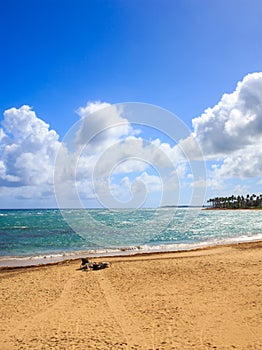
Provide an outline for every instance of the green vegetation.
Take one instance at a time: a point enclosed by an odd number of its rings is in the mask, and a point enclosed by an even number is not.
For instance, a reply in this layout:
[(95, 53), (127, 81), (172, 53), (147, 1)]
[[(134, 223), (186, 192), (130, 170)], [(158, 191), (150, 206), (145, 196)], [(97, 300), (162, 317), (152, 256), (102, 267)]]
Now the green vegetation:
[(207, 201), (207, 203), (211, 203), (211, 208), (218, 209), (253, 209), (262, 208), (262, 194), (258, 195), (254, 194), (251, 195), (247, 194), (246, 197), (242, 196), (235, 196), (233, 195), (229, 197), (220, 197), (212, 198)]

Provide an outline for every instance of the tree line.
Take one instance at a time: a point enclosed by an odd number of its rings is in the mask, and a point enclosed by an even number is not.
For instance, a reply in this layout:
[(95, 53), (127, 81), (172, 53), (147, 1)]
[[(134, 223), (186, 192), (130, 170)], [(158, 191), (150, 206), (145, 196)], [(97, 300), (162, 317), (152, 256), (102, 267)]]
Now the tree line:
[(258, 208), (262, 208), (262, 194), (258, 195), (254, 194), (251, 195), (247, 194), (246, 197), (238, 195), (239, 196), (234, 196), (234, 195), (227, 197), (220, 197), (210, 198), (206, 203), (210, 203), (212, 208), (231, 209), (239, 209)]

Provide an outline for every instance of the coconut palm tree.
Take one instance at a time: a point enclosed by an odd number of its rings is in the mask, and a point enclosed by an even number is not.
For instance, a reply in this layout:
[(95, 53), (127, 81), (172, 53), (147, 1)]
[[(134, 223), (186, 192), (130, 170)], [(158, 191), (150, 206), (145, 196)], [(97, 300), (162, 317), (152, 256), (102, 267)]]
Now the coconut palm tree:
[(233, 195), (229, 197), (219, 197), (211, 198), (206, 202), (211, 203), (211, 204), (213, 208), (229, 208), (227, 209), (234, 208), (243, 208), (258, 207), (262, 207), (262, 194), (259, 195), (253, 194), (251, 196), (247, 193), (246, 197), (238, 195), (237, 197)]

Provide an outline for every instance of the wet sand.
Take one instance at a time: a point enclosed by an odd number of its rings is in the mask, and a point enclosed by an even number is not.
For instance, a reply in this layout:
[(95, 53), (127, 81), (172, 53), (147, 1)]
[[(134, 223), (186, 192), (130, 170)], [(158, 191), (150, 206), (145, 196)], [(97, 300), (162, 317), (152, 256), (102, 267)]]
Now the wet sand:
[[(155, 349), (262, 349), (262, 241), (209, 248), (195, 251), (106, 258), (112, 265), (109, 269), (85, 272), (78, 270), (81, 260), (76, 260), (44, 266), (14, 269), (0, 268), (0, 303), (1, 307), (0, 328), (0, 349), (105, 349)], [(97, 261), (104, 259), (93, 259)]]

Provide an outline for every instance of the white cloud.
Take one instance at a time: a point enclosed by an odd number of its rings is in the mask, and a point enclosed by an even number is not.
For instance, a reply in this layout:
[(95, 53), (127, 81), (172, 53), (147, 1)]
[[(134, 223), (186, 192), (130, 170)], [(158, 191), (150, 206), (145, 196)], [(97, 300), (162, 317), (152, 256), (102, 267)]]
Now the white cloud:
[(238, 83), (235, 91), (230, 94), (224, 94), (218, 104), (212, 108), (209, 108), (199, 117), (192, 120), (194, 131), (191, 136), (197, 140), (202, 148), (207, 159), (220, 160), (220, 163), (214, 166), (214, 171), (210, 179), (220, 182), (220, 179), (224, 179), (234, 177), (238, 178), (261, 177), (262, 164), (262, 73), (247, 74), (242, 81)]
[(191, 133), (187, 138), (180, 140), (180, 141), (177, 148), (177, 153), (179, 150), (181, 154), (180, 156), (181, 160), (183, 157), (190, 161), (190, 160), (194, 160), (203, 161), (204, 157), (200, 143), (196, 138), (196, 137), (195, 133)]
[(143, 172), (140, 176), (136, 177), (136, 181), (139, 182), (143, 182), (145, 186), (149, 192), (155, 192), (162, 191), (163, 189), (163, 179), (162, 179), (158, 176), (154, 175), (150, 175), (146, 172)]
[(247, 146), (244, 151), (242, 150), (238, 151), (233, 154), (228, 156), (223, 160), (222, 164), (214, 167), (214, 177), (231, 178), (233, 177), (238, 178), (244, 178), (261, 177), (262, 171), (262, 143), (258, 143), (257, 145)]
[(47, 147), (52, 148), (58, 137), (57, 133), (53, 130), (49, 130), (49, 125), (39, 118), (36, 115), (34, 111), (32, 111), (31, 107), (25, 105), (18, 109), (14, 108), (9, 109), (4, 112), (4, 120), (2, 123), (6, 134), (10, 136), (14, 143), (22, 145), (24, 150), (33, 151), (42, 149), (43, 144)]
[(200, 117), (193, 119), (192, 123), (194, 128), (194, 135), (200, 143), (205, 154), (213, 156), (230, 154), (237, 150), (242, 149), (246, 146), (256, 144), (262, 137), (262, 72), (247, 75), (242, 81), (238, 83), (235, 91), (230, 94), (224, 94), (220, 102), (212, 108), (208, 108)]
[[(142, 206), (148, 198), (153, 197), (156, 193), (159, 198), (158, 202), (160, 203), (163, 189), (163, 179), (156, 175), (151, 175), (144, 171), (138, 176), (137, 176), (132, 180), (127, 176), (125, 176), (117, 183), (110, 181), (110, 183), (104, 183), (103, 193), (98, 193), (102, 199), (102, 201), (106, 202), (106, 198), (109, 194), (105, 191), (109, 191), (112, 196), (115, 200), (116, 205), (119, 207), (128, 207), (132, 206), (138, 207)], [(107, 189), (106, 186), (110, 186)], [(101, 186), (100, 190), (103, 188)]]
[(4, 140), (7, 140), (7, 136), (1, 127), (0, 129), (0, 142), (4, 142)]
[(81, 117), (81, 121), (79, 129), (76, 134), (76, 144), (81, 147), (85, 146), (85, 151), (91, 153), (95, 152), (96, 153), (100, 152), (118, 141), (124, 137), (132, 134), (133, 130), (127, 119), (123, 117), (121, 109), (115, 105), (111, 105), (107, 103), (95, 102), (96, 103), (89, 102), (86, 106), (78, 109), (78, 113)]
[(131, 156), (130, 158), (126, 159), (117, 163), (117, 165), (113, 168), (112, 175), (122, 174), (126, 174), (134, 172), (139, 172), (144, 171), (147, 167), (148, 169), (148, 163), (144, 161)]
[[(163, 143), (158, 139), (149, 142), (138, 136), (139, 131), (124, 117), (125, 113), (118, 105), (114, 106), (104, 103), (98, 102), (94, 103), (88, 103), (86, 107), (81, 108), (77, 111), (82, 118), (67, 134), (60, 150), (56, 165), (56, 193), (61, 206), (71, 198), (78, 203), (87, 199), (97, 198), (106, 205), (111, 201), (116, 207), (119, 199), (125, 202), (131, 199), (133, 193), (142, 198), (148, 185), (148, 193), (161, 189), (155, 181), (155, 178), (145, 177), (146, 170), (152, 167), (164, 177), (168, 177), (167, 173), (175, 168), (180, 174), (184, 168), (177, 165), (186, 160), (177, 146), (172, 147), (167, 143)], [(132, 183), (127, 180), (129, 175), (144, 172), (143, 178), (138, 176)], [(169, 178), (175, 178), (175, 187), (177, 186), (177, 175), (171, 174)], [(131, 204), (135, 205), (137, 199), (135, 197)], [(168, 182), (173, 189), (174, 183)], [(165, 190), (169, 190), (166, 185)]]
[[(109, 103), (91, 102), (77, 111), (80, 117), (77, 127), (73, 127), (64, 143), (59, 142), (58, 134), (36, 115), (32, 108), (26, 105), (19, 108), (11, 108), (5, 111), (0, 130), (0, 191), (3, 196), (12, 196), (23, 199), (28, 198), (46, 198), (53, 195), (53, 174), (56, 155), (59, 148), (59, 158), (56, 164), (56, 178), (62, 192), (74, 187), (73, 195), (79, 195), (86, 199), (95, 198), (100, 192), (104, 199), (108, 194), (127, 202), (138, 193), (143, 200), (146, 191), (152, 193), (171, 190), (175, 191), (184, 184), (192, 189), (207, 186), (221, 192), (227, 180), (235, 178), (244, 179), (256, 178), (258, 184), (262, 173), (262, 72), (247, 75), (236, 87), (232, 93), (224, 94), (219, 102), (214, 107), (206, 109), (202, 115), (192, 120), (194, 131), (186, 138), (181, 140), (178, 145), (173, 146), (157, 138), (149, 141), (144, 140), (138, 129), (128, 121), (124, 110), (118, 105), (110, 105)], [(196, 161), (203, 159), (199, 146), (201, 147), (210, 167), (208, 179), (197, 176), (189, 175), (189, 167)], [(160, 176), (151, 175), (152, 169)], [(241, 188), (247, 188), (242, 183)]]
[[(137, 130), (125, 117), (124, 111), (117, 106), (97, 102), (87, 104), (87, 106), (78, 110), (81, 118), (77, 126), (74, 126), (66, 137), (63, 151), (61, 155), (57, 171), (57, 188), (62, 202), (69, 197), (68, 188), (74, 187), (74, 176), (77, 181), (77, 188), (72, 190), (72, 196), (76, 201), (90, 199), (96, 197), (104, 203), (112, 203), (117, 207), (117, 200), (125, 202), (129, 200), (134, 204), (130, 198), (138, 194), (142, 198), (145, 192), (150, 193), (163, 190), (164, 191), (177, 190), (180, 179), (185, 173), (187, 160), (179, 147), (171, 145), (158, 139), (148, 141), (139, 136)], [(156, 178), (151, 175), (146, 176), (147, 172), (150, 168), (161, 176)], [(67, 168), (67, 164), (72, 168), (76, 169), (76, 174)], [(160, 189), (158, 178), (164, 179)], [(141, 173), (134, 178), (134, 173)]]
[(55, 160), (56, 152), (59, 146), (58, 137), (57, 133), (53, 130), (49, 130), (49, 125), (36, 116), (35, 112), (28, 106), (23, 106), (19, 109), (13, 108), (9, 109), (4, 112), (4, 119), (2, 123), (3, 128), (0, 132), (1, 140), (0, 179), (1, 186), (23, 187), (38, 188), (37, 193), (43, 185), (43, 192), (47, 191), (46, 186), (53, 185), (53, 168)]
[[(202, 159), (196, 146), (196, 140), (211, 138), (209, 131), (211, 123), (208, 115), (204, 114), (195, 121), (195, 133), (185, 140), (181, 140), (179, 146), (173, 146), (158, 139), (148, 142), (143, 139), (124, 116), (123, 112), (119, 107), (99, 102), (90, 104), (77, 110), (81, 118), (78, 124), (78, 128), (74, 128), (72, 140), (74, 146), (71, 150), (69, 144), (58, 142), (58, 135), (54, 130), (50, 130), (49, 125), (36, 116), (35, 112), (28, 105), (17, 109), (13, 108), (5, 111), (0, 134), (1, 155), (0, 160), (0, 179), (2, 193), (11, 194), (19, 199), (52, 197), (53, 191), (53, 175), (55, 159), (58, 148), (60, 152), (56, 170), (56, 178), (59, 185), (59, 191), (65, 193), (69, 204), (71, 196), (79, 196), (84, 200), (99, 197), (108, 205), (109, 201), (116, 205), (120, 200), (135, 204), (144, 200), (144, 196), (152, 193), (177, 191), (185, 182), (190, 186), (190, 182), (194, 181), (193, 187), (204, 186), (195, 178), (189, 179), (186, 159)], [(254, 173), (248, 165), (251, 160), (256, 167), (256, 174), (261, 173), (261, 154), (253, 146), (245, 141), (244, 146), (248, 152), (244, 153), (234, 151), (224, 156), (224, 163), (213, 168), (213, 180), (209, 179), (207, 183), (220, 184), (220, 178), (224, 177), (237, 176), (236, 171), (242, 161), (247, 165), (242, 168), (242, 175), (251, 177)], [(241, 124), (239, 114), (234, 111), (228, 119), (224, 121), (224, 130), (233, 137), (243, 128), (257, 120), (254, 115)], [(159, 176), (150, 174), (146, 171), (153, 168)], [(215, 115), (221, 128), (222, 123), (219, 114)], [(135, 173), (141, 173), (130, 181), (129, 176)], [(204, 128), (205, 122), (209, 127)], [(245, 138), (250, 142), (251, 138)], [(186, 182), (182, 181), (187, 177)]]

